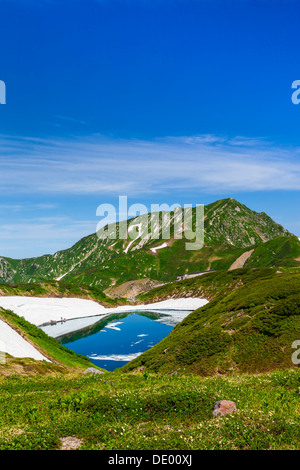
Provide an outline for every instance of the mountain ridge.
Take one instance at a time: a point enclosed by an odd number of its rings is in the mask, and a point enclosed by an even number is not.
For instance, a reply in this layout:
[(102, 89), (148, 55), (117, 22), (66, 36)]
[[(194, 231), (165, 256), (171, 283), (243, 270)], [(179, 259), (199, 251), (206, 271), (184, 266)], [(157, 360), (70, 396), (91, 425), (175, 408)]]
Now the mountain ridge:
[[(276, 262), (285, 266), (299, 266), (300, 248), (299, 240), (282, 226), (271, 219), (266, 213), (253, 211), (233, 198), (227, 198), (210, 203), (204, 207), (204, 245), (200, 250), (185, 250), (186, 238), (176, 238), (175, 226), (177, 221), (175, 212), (162, 211), (135, 217), (126, 221), (128, 239), (110, 238), (114, 228), (111, 224), (106, 226), (106, 237), (100, 239), (96, 233), (85, 236), (68, 249), (37, 257), (18, 260), (0, 256), (0, 282), (36, 282), (52, 280), (72, 282), (94, 286), (104, 289), (130, 281), (141, 279), (148, 279), (163, 282), (174, 281), (177, 276), (190, 272), (229, 269), (237, 259), (247, 251), (253, 250), (251, 256), (245, 261), (245, 265), (257, 267), (272, 263), (272, 249), (275, 253)], [(273, 248), (268, 251), (268, 260), (264, 255), (262, 246), (266, 247), (273, 240)], [(151, 230), (144, 234), (140, 229), (146, 221)], [(192, 229), (195, 230), (195, 209), (193, 209)], [(277, 247), (290, 244), (290, 248), (286, 247), (281, 253)], [(116, 223), (116, 235), (119, 236), (120, 224)], [(134, 229), (137, 233), (135, 238), (129, 238)], [(168, 230), (170, 238), (161, 238)]]

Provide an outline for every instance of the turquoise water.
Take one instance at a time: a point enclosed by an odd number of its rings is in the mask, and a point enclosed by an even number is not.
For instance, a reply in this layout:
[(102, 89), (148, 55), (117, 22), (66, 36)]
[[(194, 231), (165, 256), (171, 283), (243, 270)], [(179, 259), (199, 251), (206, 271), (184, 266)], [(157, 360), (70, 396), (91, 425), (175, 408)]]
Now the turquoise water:
[(136, 313), (131, 313), (124, 317), (116, 318), (105, 325), (99, 322), (100, 326), (94, 325), (93, 328), (87, 329), (87, 333), (78, 335), (78, 332), (73, 335), (69, 335), (61, 340), (64, 345), (75, 352), (89, 357), (92, 363), (107, 370), (111, 371), (119, 367), (121, 367), (141, 353), (147, 350), (156, 344), (164, 338), (172, 331), (173, 327), (163, 323), (157, 318), (150, 318), (144, 315)]

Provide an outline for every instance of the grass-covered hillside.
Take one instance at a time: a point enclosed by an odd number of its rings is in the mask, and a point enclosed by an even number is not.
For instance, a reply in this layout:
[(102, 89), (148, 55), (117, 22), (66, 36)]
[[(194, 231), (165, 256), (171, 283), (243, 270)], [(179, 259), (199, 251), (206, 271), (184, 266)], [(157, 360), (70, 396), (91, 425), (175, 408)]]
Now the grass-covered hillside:
[(278, 237), (263, 244), (260, 244), (255, 247), (253, 252), (249, 258), (245, 261), (244, 267), (259, 267), (263, 266), (268, 267), (275, 266), (284, 268), (293, 267), (300, 267), (300, 244), (299, 240), (295, 235), (290, 237)]
[(162, 285), (139, 295), (138, 302), (144, 304), (161, 301), (171, 298), (198, 297), (205, 298), (210, 300), (228, 293), (243, 285), (250, 283), (254, 280), (259, 280), (267, 278), (275, 278), (278, 272), (277, 268), (266, 268), (250, 269), (243, 268), (230, 271), (218, 271), (205, 274), (195, 277)]
[[(0, 380), (0, 450), (49, 450), (68, 449), (91, 450), (206, 450), (297, 450), (300, 446), (299, 390), (300, 374), (298, 370), (278, 371), (266, 375), (202, 378), (195, 375), (164, 375), (142, 372), (127, 374), (116, 372), (103, 375), (61, 374), (32, 377), (11, 376)], [(223, 417), (212, 417), (214, 403), (223, 399), (233, 400), (238, 410)]]
[(103, 291), (96, 287), (82, 285), (78, 285), (73, 283), (68, 283), (61, 281), (42, 281), (44, 282), (20, 283), (0, 283), (0, 296), (18, 296), (41, 297), (54, 298), (61, 297), (80, 298), (95, 301), (106, 307), (111, 307), (125, 303), (126, 303), (126, 299), (120, 298), (112, 298), (107, 296)]
[[(145, 302), (174, 297), (197, 295), (208, 297), (210, 301), (206, 306), (193, 312), (161, 342), (121, 369), (101, 374), (83, 374), (87, 368), (93, 366), (86, 357), (75, 354), (13, 312), (1, 309), (0, 318), (5, 321), (50, 359), (52, 363), (30, 359), (15, 359), (7, 356), (5, 363), (0, 363), (0, 450), (56, 450), (61, 449), (102, 450), (295, 450), (300, 448), (300, 418), (299, 414), (300, 368), (291, 362), (292, 342), (300, 339), (300, 273), (281, 273), (275, 268), (262, 268), (218, 272), (158, 287), (140, 296)], [(235, 402), (237, 410), (225, 416), (212, 417), (214, 403), (220, 400), (230, 400)], [(25, 287), (15, 286), (21, 292)]]
[(186, 294), (193, 295), (198, 292), (212, 299), (208, 304), (187, 316), (165, 339), (124, 367), (128, 371), (143, 366), (148, 370), (169, 372), (173, 370), (193, 372), (204, 376), (231, 373), (260, 373), (292, 367), (292, 343), (300, 338), (300, 273), (278, 273), (274, 269), (252, 270), (243, 270), (212, 274), (173, 285), (162, 286), (140, 297), (159, 299), (175, 296), (180, 295), (183, 288)]

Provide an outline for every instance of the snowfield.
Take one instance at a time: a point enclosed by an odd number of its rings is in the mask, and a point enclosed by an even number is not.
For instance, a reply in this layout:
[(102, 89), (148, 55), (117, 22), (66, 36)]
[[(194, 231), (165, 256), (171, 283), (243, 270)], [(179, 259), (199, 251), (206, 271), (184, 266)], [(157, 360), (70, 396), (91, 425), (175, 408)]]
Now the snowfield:
[[(47, 298), (12, 296), (0, 297), (0, 307), (10, 310), (34, 325), (41, 327), (51, 323), (58, 323), (52, 326), (58, 332), (50, 335), (55, 337), (64, 330), (68, 330), (68, 320), (79, 319), (78, 327), (83, 321), (92, 324), (104, 317), (113, 313), (132, 311), (156, 311), (165, 313), (176, 321), (180, 321), (190, 312), (208, 303), (207, 299), (195, 298), (191, 298), (171, 299), (151, 304), (134, 306), (125, 306), (114, 308), (107, 308), (91, 300), (72, 298)], [(40, 360), (47, 360), (31, 345), (27, 342), (4, 322), (0, 321), (0, 351), (6, 352), (15, 357), (30, 357)], [(74, 332), (74, 322), (70, 322)]]
[(31, 323), (37, 326), (53, 321), (54, 322), (87, 316), (104, 315), (107, 309), (95, 302), (90, 300), (71, 298), (43, 298), (33, 297), (11, 296), (5, 297), (0, 297), (0, 306), (6, 309), (11, 310), (15, 313)]
[(74, 298), (39, 298), (37, 297), (5, 296), (0, 298), (0, 307), (11, 310), (15, 313), (36, 326), (40, 326), (50, 322), (57, 322), (77, 318), (96, 316), (105, 316), (114, 313), (130, 311), (161, 310), (168, 310), (171, 316), (173, 310), (175, 315), (177, 310), (181, 310), (192, 311), (208, 303), (207, 299), (193, 298), (171, 299), (155, 303), (145, 305), (129, 306), (122, 306), (115, 308), (106, 308), (94, 301)]
[(25, 357), (32, 358), (38, 360), (44, 360), (48, 362), (51, 362), (38, 351), (29, 343), (24, 339), (14, 330), (11, 327), (1, 320), (0, 321), (0, 351), (3, 353), (7, 353), (12, 356), (17, 358), (21, 358)]

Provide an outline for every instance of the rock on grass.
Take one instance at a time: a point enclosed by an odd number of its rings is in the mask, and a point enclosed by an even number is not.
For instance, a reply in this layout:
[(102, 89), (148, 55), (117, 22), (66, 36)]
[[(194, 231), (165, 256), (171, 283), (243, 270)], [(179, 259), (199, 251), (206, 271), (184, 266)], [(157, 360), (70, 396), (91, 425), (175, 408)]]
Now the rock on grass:
[(215, 402), (214, 407), (212, 414), (214, 417), (223, 416), (230, 413), (237, 411), (237, 409), (234, 401), (226, 400), (223, 400)]

